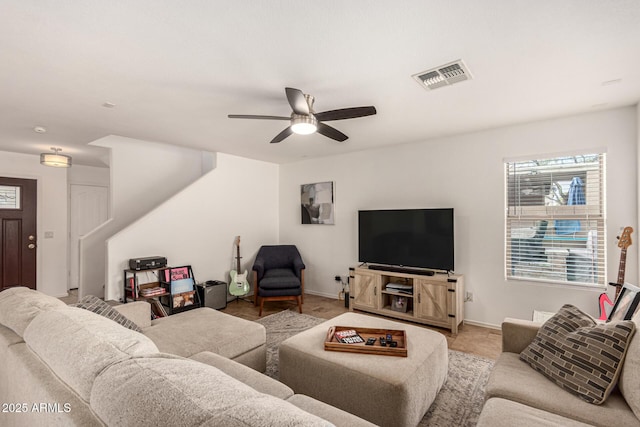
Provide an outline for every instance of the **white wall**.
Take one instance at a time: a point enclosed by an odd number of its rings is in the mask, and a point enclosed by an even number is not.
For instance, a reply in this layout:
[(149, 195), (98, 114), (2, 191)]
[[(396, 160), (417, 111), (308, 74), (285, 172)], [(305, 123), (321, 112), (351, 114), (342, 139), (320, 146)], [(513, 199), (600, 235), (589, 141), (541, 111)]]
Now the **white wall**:
[(122, 297), (122, 270), (127, 267), (128, 258), (159, 255), (166, 256), (171, 266), (191, 265), (198, 281), (215, 279), (228, 282), (229, 269), (235, 269), (235, 237), (241, 235), (242, 268), (250, 270), (257, 251), (262, 244), (278, 244), (278, 165), (217, 153), (214, 169), (143, 217), (107, 241), (109, 261), (107, 299), (118, 299)]
[[(39, 162), (39, 156), (7, 152), (0, 152), (0, 176), (31, 179), (37, 179), (37, 242), (37, 289), (46, 294), (58, 297), (67, 295), (67, 242), (68, 238), (67, 221), (67, 169), (63, 169), (43, 166)], [(44, 238), (45, 231), (53, 233), (53, 238)]]
[(111, 219), (82, 238), (80, 242), (80, 280), (79, 297), (89, 294), (103, 297), (106, 280), (106, 240), (113, 235), (159, 205), (205, 173), (203, 157), (210, 155), (201, 151), (188, 149), (176, 146), (116, 136), (108, 136), (90, 144), (110, 148), (111, 199), (110, 204)]
[(79, 165), (73, 165), (68, 171), (68, 184), (87, 185), (92, 185), (109, 187), (110, 183), (110, 169), (107, 167), (98, 167)]
[[(348, 275), (348, 267), (357, 265), (357, 210), (365, 209), (453, 207), (455, 211), (455, 264), (457, 273), (464, 274), (467, 290), (474, 292), (474, 302), (466, 303), (466, 320), (497, 326), (505, 317), (530, 318), (534, 309), (556, 311), (563, 303), (572, 303), (595, 316), (599, 290), (579, 289), (556, 285), (544, 285), (523, 281), (504, 281), (504, 158), (565, 153), (572, 150), (607, 149), (608, 277), (616, 277), (619, 253), (614, 237), (620, 228), (630, 224), (637, 230), (637, 157), (636, 108), (620, 109), (532, 123), (410, 144), (282, 165), (280, 172), (280, 242), (297, 244), (307, 265), (306, 288), (309, 292), (335, 297), (339, 289), (333, 278), (335, 274)], [(335, 181), (335, 226), (300, 225), (300, 184), (322, 181)], [(626, 280), (638, 283), (638, 267), (636, 262), (627, 264)], [(636, 245), (629, 248), (629, 259), (637, 260)]]

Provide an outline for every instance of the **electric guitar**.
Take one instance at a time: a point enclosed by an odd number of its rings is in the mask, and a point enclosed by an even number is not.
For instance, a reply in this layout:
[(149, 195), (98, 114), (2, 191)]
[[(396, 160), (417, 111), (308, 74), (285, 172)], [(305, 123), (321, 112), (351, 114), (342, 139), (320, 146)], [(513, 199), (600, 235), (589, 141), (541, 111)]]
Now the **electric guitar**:
[[(618, 237), (618, 245), (621, 249), (620, 260), (617, 279), (616, 283), (610, 283), (608, 284), (616, 287), (614, 300), (617, 299), (619, 293), (624, 283), (626, 264), (626, 257), (627, 249), (632, 243), (631, 234), (633, 231), (633, 227), (625, 227), (621, 236)], [(599, 303), (600, 313), (599, 320), (607, 320), (610, 311), (614, 304), (609, 297), (606, 292), (599, 295)], [(608, 311), (605, 304), (609, 305)]]
[(244, 273), (240, 274), (241, 269), (240, 260), (241, 259), (240, 252), (240, 236), (237, 236), (235, 242), (237, 254), (236, 256), (237, 266), (236, 270), (232, 270), (230, 273), (231, 279), (229, 286), (229, 293), (234, 296), (238, 297), (248, 295), (250, 288), (250, 286), (247, 280), (247, 272), (245, 269)]

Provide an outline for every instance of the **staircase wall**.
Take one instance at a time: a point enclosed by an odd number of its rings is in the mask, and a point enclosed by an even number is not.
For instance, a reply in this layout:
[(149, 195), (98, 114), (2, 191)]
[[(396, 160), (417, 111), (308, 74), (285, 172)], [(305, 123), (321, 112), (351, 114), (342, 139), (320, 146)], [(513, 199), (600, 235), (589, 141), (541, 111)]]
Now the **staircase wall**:
[[(119, 300), (123, 295), (123, 269), (127, 268), (128, 258), (163, 255), (172, 266), (191, 265), (197, 281), (218, 279), (228, 283), (229, 271), (236, 266), (235, 236), (241, 236), (241, 270), (250, 270), (260, 245), (278, 243), (279, 227), (279, 165), (225, 154), (217, 153), (213, 169), (107, 240), (107, 257), (108, 261), (106, 299)], [(299, 212), (299, 204), (293, 204), (290, 209)]]
[[(110, 149), (110, 215), (110, 219), (80, 240), (80, 286), (78, 291), (79, 297), (90, 294), (101, 297), (105, 296), (106, 272), (106, 240), (119, 232), (193, 182), (213, 167), (213, 154), (171, 145), (116, 136), (107, 136), (90, 144)], [(146, 256), (138, 253), (133, 257)]]

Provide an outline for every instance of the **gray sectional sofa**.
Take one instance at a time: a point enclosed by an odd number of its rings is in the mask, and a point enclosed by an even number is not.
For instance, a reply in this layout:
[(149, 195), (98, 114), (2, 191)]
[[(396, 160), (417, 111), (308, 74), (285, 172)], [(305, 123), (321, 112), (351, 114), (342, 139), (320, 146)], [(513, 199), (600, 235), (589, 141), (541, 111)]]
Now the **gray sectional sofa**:
[(270, 425), (313, 426), (317, 425), (372, 426), (366, 421), (306, 396), (294, 394), (290, 388), (258, 372), (265, 369), (265, 330), (261, 325), (205, 308), (151, 321), (149, 303), (139, 302), (113, 307), (136, 324), (141, 332), (129, 329), (108, 318), (81, 308), (67, 306), (56, 299), (26, 288), (11, 288), (0, 293), (0, 401), (3, 405), (0, 422), (4, 426), (192, 426), (266, 426)]
[(564, 390), (519, 358), (520, 353), (535, 339), (541, 324), (523, 320), (507, 319), (502, 324), (503, 351), (496, 363), (487, 384), (485, 397), (486, 401), (479, 419), (478, 427), (543, 426), (577, 427), (582, 426), (640, 426), (640, 336), (637, 331), (630, 341), (617, 386), (605, 401), (599, 405), (588, 403), (575, 395)]

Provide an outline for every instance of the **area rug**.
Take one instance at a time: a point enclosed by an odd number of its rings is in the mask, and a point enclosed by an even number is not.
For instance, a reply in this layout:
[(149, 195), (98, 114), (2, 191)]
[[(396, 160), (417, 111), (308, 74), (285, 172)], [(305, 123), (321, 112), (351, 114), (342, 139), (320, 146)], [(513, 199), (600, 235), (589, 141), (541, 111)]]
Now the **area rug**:
[[(492, 360), (466, 353), (449, 350), (449, 369), (447, 379), (431, 407), (418, 426), (425, 427), (475, 427), (484, 402), (484, 389), (493, 364)], [(279, 378), (278, 359), (278, 347), (281, 342), (294, 335), (321, 323), (327, 320), (304, 314), (300, 314), (294, 311), (288, 310), (262, 318), (258, 322), (266, 327), (267, 363), (267, 375), (275, 379)]]

